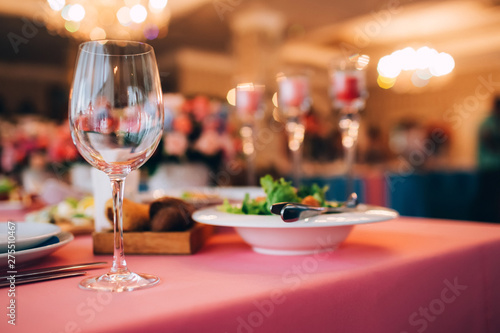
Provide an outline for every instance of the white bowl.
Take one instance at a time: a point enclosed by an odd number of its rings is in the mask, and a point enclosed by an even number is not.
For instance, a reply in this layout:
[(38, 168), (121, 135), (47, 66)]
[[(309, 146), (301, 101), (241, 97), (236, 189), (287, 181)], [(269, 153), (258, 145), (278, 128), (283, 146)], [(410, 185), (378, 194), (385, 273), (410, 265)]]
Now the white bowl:
[(355, 225), (360, 224), (385, 221), (398, 217), (398, 213), (391, 209), (366, 205), (359, 205), (356, 212), (349, 213), (321, 215), (290, 223), (283, 222), (279, 216), (273, 215), (248, 215), (232, 214), (219, 211), (216, 206), (196, 211), (193, 215), (193, 219), (198, 222), (211, 225), (233, 227), (246, 243), (250, 245), (255, 252), (274, 255), (303, 255), (334, 250), (345, 240)]

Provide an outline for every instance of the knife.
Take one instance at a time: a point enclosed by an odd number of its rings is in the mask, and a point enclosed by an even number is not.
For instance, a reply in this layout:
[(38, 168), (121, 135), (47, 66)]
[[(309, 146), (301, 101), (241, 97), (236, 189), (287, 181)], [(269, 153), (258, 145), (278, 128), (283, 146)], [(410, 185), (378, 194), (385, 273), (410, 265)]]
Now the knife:
[(38, 275), (26, 277), (19, 278), (15, 278), (15, 280), (11, 282), (11, 280), (3, 281), (5, 277), (2, 277), (2, 281), (0, 283), (0, 288), (4, 287), (8, 287), (12, 285), (26, 284), (29, 283), (54, 279), (84, 275), (87, 273), (84, 271), (78, 271), (74, 272), (67, 272), (51, 273), (43, 275)]
[(92, 263), (87, 263), (68, 265), (49, 267), (25, 271), (21, 271), (8, 275), (0, 276), (0, 287), (2, 287), (10, 285), (10, 279), (15, 278), (15, 284), (21, 283), (23, 281), (27, 281), (31, 282), (40, 281), (40, 279), (49, 279), (65, 277), (86, 274), (80, 271), (87, 268), (95, 269), (108, 264), (105, 262), (94, 262)]

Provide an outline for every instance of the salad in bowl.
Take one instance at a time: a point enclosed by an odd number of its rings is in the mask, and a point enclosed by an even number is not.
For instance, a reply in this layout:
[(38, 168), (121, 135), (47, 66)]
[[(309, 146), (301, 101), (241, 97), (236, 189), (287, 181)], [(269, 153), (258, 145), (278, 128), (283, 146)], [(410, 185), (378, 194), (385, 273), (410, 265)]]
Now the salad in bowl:
[(317, 185), (306, 186), (298, 188), (293, 187), (291, 183), (281, 178), (276, 180), (270, 176), (266, 176), (259, 180), (266, 196), (252, 198), (247, 193), (240, 204), (232, 204), (226, 199), (222, 205), (200, 209), (193, 214), (193, 219), (200, 223), (225, 227), (233, 227), (240, 236), (255, 252), (273, 255), (309, 255), (314, 253), (334, 250), (345, 240), (355, 225), (375, 222), (379, 222), (396, 218), (399, 214), (393, 210), (381, 207), (360, 204), (351, 212), (332, 214), (324, 214), (304, 219), (291, 223), (286, 223), (277, 215), (272, 215), (270, 208), (274, 203), (292, 202), (325, 207), (338, 207), (340, 203), (325, 200), (328, 187), (321, 187)]

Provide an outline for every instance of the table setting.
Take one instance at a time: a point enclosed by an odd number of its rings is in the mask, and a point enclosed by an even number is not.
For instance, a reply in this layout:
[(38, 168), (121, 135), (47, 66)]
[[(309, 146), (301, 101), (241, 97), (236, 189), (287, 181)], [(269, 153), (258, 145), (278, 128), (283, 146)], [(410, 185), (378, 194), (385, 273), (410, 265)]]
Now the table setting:
[[(291, 154), (292, 172), (286, 178), (264, 174), (255, 186), (255, 116), (263, 110), (264, 86), (246, 83), (236, 85), (236, 109), (246, 131), (247, 186), (216, 186), (157, 187), (149, 191), (139, 191), (137, 171), (153, 156), (164, 134), (165, 115), (158, 69), (153, 48), (149, 44), (117, 40), (86, 42), (80, 45), (71, 89), (68, 125), (75, 148), (92, 167), (92, 196), (55, 200), (40, 210), (0, 211), (0, 291), (7, 304), (7, 320), (0, 322), (2, 331), (14, 322), (23, 331), (106, 332), (168, 331), (175, 332), (424, 332), (497, 332), (500, 328), (500, 288), (496, 282), (500, 277), (500, 269), (496, 263), (500, 250), (500, 229), (494, 225), (402, 216), (395, 210), (363, 199), (354, 189), (351, 171), (355, 155), (360, 113), (366, 98), (362, 68), (334, 70), (330, 76), (333, 108), (338, 115), (345, 151), (347, 192), (340, 201), (328, 195), (330, 188), (316, 184), (302, 184), (301, 153), (304, 130), (303, 117), (311, 106), (309, 79), (306, 74), (281, 73), (278, 77), (278, 107), (284, 115), (287, 147)], [(61, 194), (71, 192), (71, 188), (59, 188)]]

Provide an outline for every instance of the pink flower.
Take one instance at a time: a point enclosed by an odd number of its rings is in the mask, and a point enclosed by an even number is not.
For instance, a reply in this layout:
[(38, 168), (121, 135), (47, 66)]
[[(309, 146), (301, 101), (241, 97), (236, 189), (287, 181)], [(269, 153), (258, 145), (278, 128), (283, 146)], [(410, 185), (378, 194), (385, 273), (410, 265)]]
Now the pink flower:
[(199, 151), (204, 154), (209, 155), (214, 155), (221, 150), (221, 142), (219, 134), (213, 130), (206, 130), (202, 134), (196, 142), (194, 147)]
[(190, 116), (186, 114), (182, 114), (178, 116), (178, 117), (174, 119), (173, 123), (173, 127), (174, 131), (182, 133), (186, 135), (190, 134), (191, 133), (193, 129), (193, 125), (189, 117)]
[(164, 139), (164, 149), (167, 154), (177, 156), (183, 156), (186, 151), (188, 147), (188, 141), (187, 136), (180, 132), (170, 132), (165, 134)]
[(2, 169), (6, 172), (11, 172), (14, 168), (17, 162), (18, 162), (16, 156), (16, 151), (13, 145), (9, 143), (4, 145), (1, 157), (1, 169)]
[(192, 111), (196, 121), (201, 121), (207, 116), (211, 113), (211, 107), (209, 99), (203, 96), (198, 96), (193, 99), (192, 102), (191, 107), (192, 105)]
[(66, 122), (59, 127), (57, 131), (54, 139), (48, 148), (48, 152), (50, 159), (54, 162), (72, 162), (78, 159), (79, 155), (78, 151), (72, 140), (68, 123)]

